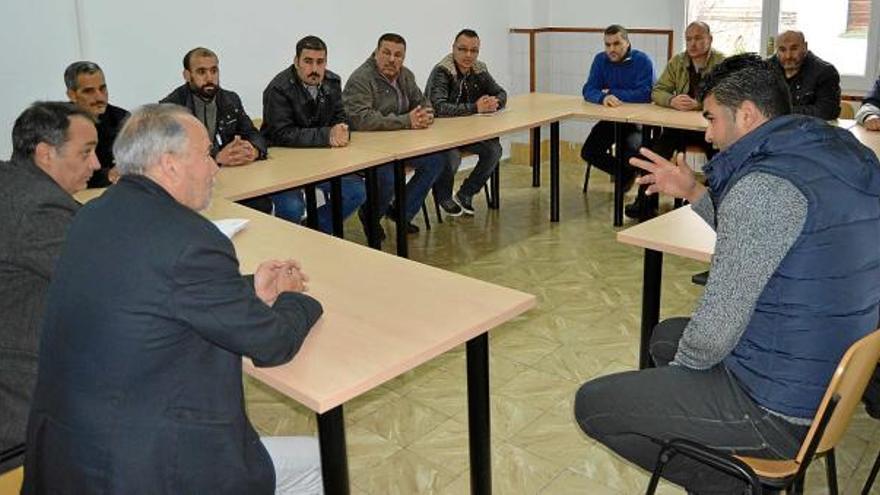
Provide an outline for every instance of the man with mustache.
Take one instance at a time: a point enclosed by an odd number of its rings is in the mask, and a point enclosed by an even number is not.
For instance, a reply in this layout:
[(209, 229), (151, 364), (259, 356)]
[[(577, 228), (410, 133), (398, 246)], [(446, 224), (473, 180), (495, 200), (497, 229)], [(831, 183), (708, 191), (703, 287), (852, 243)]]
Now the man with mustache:
[[(240, 97), (234, 92), (220, 87), (219, 78), (219, 63), (217, 55), (212, 51), (203, 47), (196, 47), (186, 53), (183, 58), (183, 75), (185, 82), (159, 102), (164, 103), (174, 103), (188, 108), (193, 115), (206, 126), (212, 145), (212, 155), (219, 166), (237, 166), (244, 165), (266, 158), (267, 148), (265, 141), (244, 109)], [(240, 203), (265, 212), (270, 212), (272, 208), (271, 202), (266, 198), (254, 198)]]
[[(343, 147), (348, 145), (350, 135), (342, 102), (341, 78), (327, 68), (327, 46), (321, 39), (315, 36), (306, 36), (297, 42), (295, 58), (291, 67), (286, 68), (274, 77), (263, 92), (263, 120), (261, 131), (271, 146), (298, 147)], [(317, 186), (328, 200), (318, 211), (318, 226), (324, 233), (332, 233), (332, 219), (329, 201), (341, 200), (343, 218), (352, 214), (365, 200), (364, 182), (356, 174), (341, 178), (341, 198), (331, 198), (331, 182), (323, 182)], [(303, 218), (305, 207), (302, 190), (296, 189), (272, 195), (276, 216), (298, 223)]]
[(841, 91), (839, 73), (833, 65), (823, 60), (808, 50), (803, 32), (790, 30), (779, 34), (776, 39), (776, 54), (769, 59), (779, 73), (783, 75), (791, 93), (792, 107), (793, 113), (814, 116), (824, 120), (833, 120), (839, 116)]
[[(429, 102), (417, 85), (413, 73), (403, 65), (406, 54), (406, 40), (397, 33), (386, 33), (379, 37), (376, 48), (366, 61), (352, 73), (343, 90), (343, 101), (353, 129), (357, 131), (381, 131), (407, 129), (426, 129), (433, 124), (434, 114)], [(416, 170), (406, 187), (406, 201), (404, 213), (408, 233), (417, 233), (420, 229), (410, 222), (423, 204), (426, 196), (434, 182), (446, 166), (446, 157), (444, 151), (407, 159), (407, 164)], [(394, 195), (393, 166), (378, 167), (379, 191), (378, 205), (381, 211), (390, 204)], [(363, 223), (367, 221), (365, 215), (361, 215)]]
[(92, 175), (88, 182), (88, 187), (106, 187), (115, 181), (116, 174), (113, 168), (115, 164), (112, 149), (113, 142), (120, 128), (130, 113), (119, 107), (109, 104), (108, 90), (103, 71), (96, 63), (88, 61), (78, 61), (69, 65), (64, 72), (64, 80), (67, 90), (67, 95), (70, 101), (91, 115), (94, 120), (98, 135), (98, 143), (95, 152), (102, 167)]

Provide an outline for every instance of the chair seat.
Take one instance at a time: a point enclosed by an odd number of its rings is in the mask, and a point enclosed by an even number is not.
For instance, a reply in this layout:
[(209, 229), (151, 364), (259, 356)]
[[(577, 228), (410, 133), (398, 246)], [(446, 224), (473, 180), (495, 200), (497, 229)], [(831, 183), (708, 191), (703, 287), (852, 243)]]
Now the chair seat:
[(20, 492), (23, 480), (24, 471), (22, 467), (19, 467), (0, 475), (0, 495), (17, 494)]
[(793, 460), (776, 460), (750, 457), (734, 456), (750, 466), (760, 478), (765, 479), (775, 480), (788, 478), (795, 475), (799, 468), (799, 464)]

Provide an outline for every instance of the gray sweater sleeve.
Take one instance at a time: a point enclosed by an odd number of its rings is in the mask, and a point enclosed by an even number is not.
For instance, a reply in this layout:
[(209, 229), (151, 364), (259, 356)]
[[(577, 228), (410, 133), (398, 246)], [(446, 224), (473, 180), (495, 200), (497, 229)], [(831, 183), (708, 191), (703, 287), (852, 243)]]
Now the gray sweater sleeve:
[(714, 203), (712, 202), (710, 194), (707, 192), (696, 201), (696, 202), (692, 204), (692, 210), (696, 213), (714, 230), (716, 227), (716, 221)]
[[(766, 284), (798, 237), (806, 220), (808, 203), (803, 194), (789, 181), (769, 174), (753, 173), (741, 179), (727, 194), (718, 212), (717, 240), (708, 282), (694, 314), (681, 339), (674, 363), (695, 369), (707, 369), (721, 362), (735, 347), (750, 320), (757, 300)], [(699, 214), (708, 213), (712, 201), (704, 197), (693, 207)]]

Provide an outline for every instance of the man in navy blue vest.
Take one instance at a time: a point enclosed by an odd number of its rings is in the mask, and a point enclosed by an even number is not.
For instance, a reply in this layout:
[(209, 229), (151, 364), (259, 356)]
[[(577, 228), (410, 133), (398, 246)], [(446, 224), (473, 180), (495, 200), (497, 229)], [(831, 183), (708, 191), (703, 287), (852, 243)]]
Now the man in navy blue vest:
[[(756, 55), (740, 55), (722, 62), (705, 77), (699, 96), (708, 122), (706, 138), (721, 150), (706, 166), (708, 189), (697, 182), (682, 159), (674, 164), (643, 148), (647, 160), (633, 158), (630, 163), (648, 172), (638, 180), (650, 194), (659, 192), (689, 199), (695, 212), (716, 229), (718, 235), (708, 283), (692, 317), (667, 320), (657, 325), (650, 349), (657, 368), (605, 376), (584, 384), (577, 394), (574, 413), (583, 431), (644, 469), (653, 469), (661, 441), (684, 437), (734, 454), (774, 459), (795, 457), (839, 360), (850, 345), (876, 328), (880, 294), (880, 252), (875, 248), (880, 234), (880, 162), (848, 132), (831, 126), (816, 118), (793, 115), (786, 82)], [(663, 472), (667, 479), (697, 493), (741, 493), (743, 482), (679, 456)]]

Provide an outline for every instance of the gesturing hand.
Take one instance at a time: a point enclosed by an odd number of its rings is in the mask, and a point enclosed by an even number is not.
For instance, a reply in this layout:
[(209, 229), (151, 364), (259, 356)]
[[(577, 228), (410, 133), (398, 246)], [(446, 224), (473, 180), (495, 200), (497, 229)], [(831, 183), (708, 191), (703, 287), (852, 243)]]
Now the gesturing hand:
[(706, 191), (705, 187), (697, 182), (693, 172), (687, 164), (683, 153), (677, 153), (674, 163), (646, 148), (642, 147), (639, 152), (648, 159), (647, 160), (637, 157), (630, 158), (630, 164), (649, 172), (635, 180), (641, 185), (647, 185), (646, 194), (653, 194), (659, 192), (685, 199), (694, 204)]

